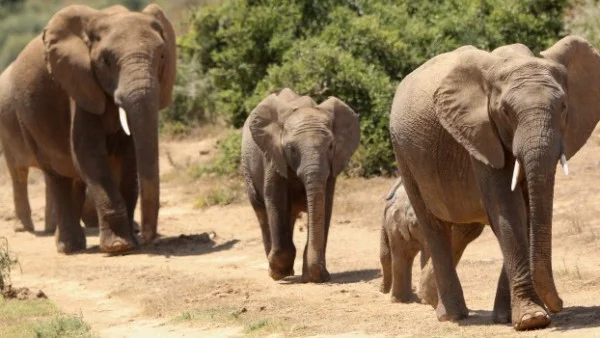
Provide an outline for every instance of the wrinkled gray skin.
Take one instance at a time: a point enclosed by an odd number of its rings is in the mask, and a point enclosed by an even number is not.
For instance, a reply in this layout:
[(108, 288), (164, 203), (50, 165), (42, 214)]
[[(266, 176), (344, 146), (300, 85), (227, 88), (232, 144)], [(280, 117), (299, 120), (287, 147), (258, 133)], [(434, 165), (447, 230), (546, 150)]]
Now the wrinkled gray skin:
[[(14, 228), (16, 232), (23, 231), (33, 232), (34, 228), (28, 196), (27, 182), (30, 167), (39, 168), (34, 155), (27, 146), (23, 138), (16, 112), (12, 103), (9, 79), (12, 65), (0, 73), (0, 140), (4, 153), (6, 164), (12, 180), (13, 200), (17, 221)], [(46, 196), (44, 232), (52, 234), (56, 229), (56, 206), (48, 188), (46, 188)], [(86, 200), (81, 217), (86, 227), (97, 227), (97, 217), (95, 208), (88, 198)], [(80, 180), (75, 185), (83, 184)]]
[[(504, 258), (493, 315), (495, 322), (511, 322), (517, 330), (543, 328), (551, 322), (545, 304), (552, 313), (563, 309), (553, 279), (551, 262), (551, 232), (554, 178), (557, 162), (563, 153), (568, 160), (585, 144), (600, 117), (600, 109), (596, 102), (600, 94), (600, 54), (581, 37), (567, 36), (536, 58), (521, 44), (490, 53), (468, 46), (434, 57), (405, 78), (396, 91), (390, 118), (390, 131), (400, 174), (430, 249), (439, 296), (436, 312), (439, 320), (458, 320), (467, 316), (468, 312), (450, 252), (450, 229), (453, 224), (477, 223), (490, 224), (499, 241)], [(516, 159), (521, 166), (516, 178), (516, 188), (511, 190), (513, 173)], [(507, 284), (510, 292), (500, 292)]]
[[(78, 218), (76, 201), (83, 201), (86, 186), (99, 214), (100, 251), (111, 253), (128, 251), (137, 245), (133, 225), (133, 215), (139, 194), (141, 207), (141, 236), (145, 243), (156, 237), (159, 202), (158, 137), (158, 111), (170, 104), (176, 64), (174, 29), (159, 6), (151, 4), (139, 13), (129, 11), (120, 5), (101, 10), (79, 5), (68, 6), (58, 12), (50, 19), (43, 32), (27, 45), (14, 62), (9, 78), (12, 103), (20, 123), (23, 137), (45, 175), (47, 186), (56, 202), (56, 243), (58, 252), (69, 253), (86, 248), (86, 239)], [(119, 118), (119, 106), (127, 113), (124, 117), (132, 136), (127, 135)], [(73, 189), (76, 180), (85, 182), (77, 189)]]
[[(437, 303), (437, 290), (433, 270), (428, 263), (430, 254), (413, 209), (400, 179), (398, 179), (387, 195), (381, 231), (380, 256), (383, 279), (380, 290), (384, 293), (391, 292), (392, 302), (399, 302), (406, 303), (415, 301), (419, 298), (435, 307)], [(467, 245), (479, 236), (483, 230), (484, 224), (468, 226), (452, 226), (452, 243), (454, 263), (457, 265)], [(412, 268), (415, 256), (420, 252), (421, 261), (420, 265), (422, 270), (420, 285), (417, 298), (412, 291)]]
[(300, 212), (308, 212), (308, 240), (304, 252), (302, 282), (322, 282), (330, 280), (330, 276), (326, 268), (325, 252), (332, 211), (336, 178), (345, 167), (359, 144), (359, 128), (358, 117), (352, 109), (339, 99), (332, 97), (318, 105), (308, 96), (300, 96), (287, 88), (266, 97), (250, 114), (243, 127), (242, 146), (242, 169), (250, 202), (256, 214), (261, 227), (264, 247), (269, 263), (269, 274), (275, 281), (294, 274), (293, 268), (296, 252), (293, 240), (294, 223)]

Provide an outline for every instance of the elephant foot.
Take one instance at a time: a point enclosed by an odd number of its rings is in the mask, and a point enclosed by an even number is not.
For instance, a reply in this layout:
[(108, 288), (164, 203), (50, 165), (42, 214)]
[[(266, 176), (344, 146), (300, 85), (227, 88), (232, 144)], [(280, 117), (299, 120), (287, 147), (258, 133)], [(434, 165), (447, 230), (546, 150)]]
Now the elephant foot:
[(289, 276), (293, 276), (295, 272), (294, 271), (293, 269), (287, 271), (281, 272), (276, 271), (270, 268), (269, 269), (269, 275), (273, 280), (277, 281)]
[(319, 264), (315, 264), (306, 269), (303, 269), (302, 282), (305, 283), (321, 283), (330, 281), (331, 277), (324, 265)]
[(143, 226), (142, 229), (141, 236), (142, 240), (142, 244), (144, 245), (152, 243), (152, 241), (156, 238), (157, 234), (157, 231), (154, 229), (145, 229)]
[(549, 293), (545, 295), (542, 295), (542, 298), (549, 311), (553, 313), (557, 313), (561, 311), (563, 308), (563, 302), (561, 298), (557, 295), (553, 295)]
[(34, 229), (33, 224), (24, 224), (20, 222), (16, 222), (14, 225), (14, 231), (17, 232), (34, 232)]
[(44, 233), (48, 234), (52, 234), (55, 233), (56, 229), (57, 228), (56, 223), (52, 222), (45, 222), (44, 229)]
[(69, 254), (84, 250), (86, 249), (86, 238), (81, 227), (73, 234), (66, 234), (57, 232), (57, 237), (56, 241), (57, 251), (64, 254)]
[(133, 249), (137, 246), (137, 243), (133, 237), (134, 236), (126, 237), (119, 236), (110, 230), (102, 230), (100, 236), (100, 250), (105, 253), (121, 253), (129, 251)]
[(391, 288), (391, 283), (390, 283), (387, 281), (383, 281), (381, 284), (380, 288), (380, 292), (384, 294), (386, 294), (390, 292)]
[(494, 323), (501, 324), (507, 324), (511, 322), (511, 310), (509, 309), (494, 309), (492, 315), (492, 319)]
[(468, 308), (464, 305), (459, 305), (455, 302), (451, 302), (455, 307), (446, 309), (442, 302), (439, 302), (436, 308), (436, 314), (439, 321), (447, 321), (456, 322), (462, 320), (468, 316)]
[(391, 298), (391, 302), (394, 303), (410, 303), (417, 302), (418, 298), (411, 292), (407, 294), (405, 293), (401, 293), (397, 295), (392, 294)]
[(513, 323), (515, 330), (520, 331), (526, 330), (541, 329), (547, 327), (551, 321), (549, 316), (545, 309), (539, 305), (529, 302), (524, 305), (522, 305), (518, 308), (513, 309), (512, 323)]
[(15, 232), (34, 232), (34, 225), (32, 220), (28, 213), (26, 216), (21, 217), (17, 216), (17, 220), (14, 223), (14, 227), (13, 227)]

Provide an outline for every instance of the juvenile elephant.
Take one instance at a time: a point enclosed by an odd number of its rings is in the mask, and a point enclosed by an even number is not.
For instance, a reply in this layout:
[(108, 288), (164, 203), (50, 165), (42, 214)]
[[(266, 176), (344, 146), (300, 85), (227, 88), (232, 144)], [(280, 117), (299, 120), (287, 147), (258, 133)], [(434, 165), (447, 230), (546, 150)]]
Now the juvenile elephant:
[(138, 194), (138, 180), (141, 203), (142, 237), (145, 242), (156, 237), (159, 202), (158, 137), (158, 110), (170, 104), (175, 72), (175, 37), (173, 27), (159, 7), (152, 3), (140, 13), (130, 11), (121, 6), (100, 10), (80, 5), (68, 6), (56, 13), (47, 24), (42, 34), (32, 40), (14, 61), (9, 77), (11, 98), (21, 127), (23, 138), (45, 176), (48, 188), (56, 203), (56, 216), (58, 224), (56, 239), (58, 252), (70, 253), (86, 248), (85, 236), (78, 222), (75, 199), (83, 200), (85, 189), (80, 187), (73, 198), (73, 181), (83, 180), (98, 211), (100, 228), (100, 247), (103, 252), (121, 252), (129, 250), (137, 244), (133, 232), (133, 216)]
[(308, 212), (308, 240), (304, 252), (302, 282), (322, 282), (330, 280), (330, 276), (326, 268), (325, 252), (332, 211), (336, 178), (342, 171), (359, 144), (359, 126), (358, 117), (352, 109), (338, 98), (332, 97), (318, 105), (309, 96), (299, 96), (291, 90), (286, 88), (265, 98), (250, 114), (243, 127), (242, 146), (242, 168), (250, 201), (261, 227), (264, 246), (269, 263), (269, 274), (275, 281), (295, 273), (293, 269), (296, 251), (293, 241), (294, 222), (301, 211)]
[[(437, 302), (437, 290), (433, 271), (428, 264), (430, 254), (424, 239), (414, 212), (402, 183), (402, 179), (398, 179), (386, 196), (386, 200), (381, 231), (380, 256), (383, 279), (380, 290), (384, 293), (391, 292), (391, 301), (407, 303), (417, 299), (412, 291), (412, 268), (415, 256), (420, 252), (421, 277), (420, 288), (417, 295), (425, 302), (435, 306)], [(470, 226), (453, 226), (451, 238), (452, 243), (454, 264), (457, 265), (467, 245), (481, 234), (484, 224), (474, 224)]]
[[(575, 36), (567, 36), (535, 58), (521, 44), (490, 53), (468, 46), (435, 57), (405, 77), (396, 91), (390, 119), (390, 132), (400, 173), (430, 250), (440, 299), (436, 309), (438, 320), (458, 320), (469, 315), (450, 252), (450, 229), (453, 224), (477, 223), (490, 224), (499, 241), (504, 258), (493, 315), (495, 322), (511, 322), (517, 330), (541, 328), (551, 323), (545, 304), (552, 313), (563, 309), (553, 279), (551, 261), (551, 233), (554, 178), (558, 160), (567, 172), (567, 160), (583, 146), (600, 118), (600, 110), (596, 102), (600, 94), (600, 55), (586, 40)], [(509, 296), (501, 291), (508, 286)]]
[[(2, 146), (6, 163), (12, 182), (14, 208), (18, 220), (15, 224), (15, 231), (34, 231), (34, 225), (31, 216), (31, 209), (29, 204), (27, 183), (30, 167), (40, 168), (33, 153), (27, 146), (21, 132), (21, 128), (12, 102), (9, 79), (12, 66), (8, 66), (0, 75), (0, 142)], [(55, 200), (46, 187), (45, 223), (44, 232), (53, 234), (56, 229)], [(85, 207), (82, 211), (82, 219), (86, 227), (98, 226), (95, 206), (86, 198)], [(84, 184), (80, 181), (75, 183), (75, 190), (81, 189), (77, 184)]]

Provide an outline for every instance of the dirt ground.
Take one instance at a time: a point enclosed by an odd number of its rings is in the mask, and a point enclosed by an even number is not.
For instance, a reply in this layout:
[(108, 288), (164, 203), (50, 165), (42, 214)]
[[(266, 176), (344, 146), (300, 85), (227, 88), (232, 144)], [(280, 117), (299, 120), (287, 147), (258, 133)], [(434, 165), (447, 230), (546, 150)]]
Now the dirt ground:
[[(394, 180), (389, 178), (361, 179), (341, 179), (338, 186), (327, 254), (332, 282), (320, 285), (300, 283), (298, 275), (276, 283), (269, 278), (258, 224), (241, 188), (241, 182), (216, 178), (192, 179), (188, 174), (190, 166), (206, 161), (216, 154), (215, 138), (166, 142), (161, 144), (161, 203), (159, 231), (162, 236), (154, 244), (127, 255), (110, 257), (99, 252), (97, 232), (88, 228), (88, 250), (80, 254), (67, 256), (56, 253), (53, 237), (13, 232), (14, 217), (10, 181), (2, 159), (0, 173), (0, 236), (6, 236), (22, 267), (13, 274), (13, 285), (42, 290), (66, 312), (80, 313), (100, 337), (263, 336), (392, 336), (409, 337), (472, 336), (476, 337), (521, 336), (600, 336), (600, 203), (596, 202), (600, 187), (600, 128), (579, 154), (571, 160), (569, 177), (557, 170), (553, 236), (553, 261), (558, 290), (565, 303), (565, 310), (553, 316), (550, 328), (532, 332), (516, 333), (510, 325), (494, 325), (491, 316), (496, 284), (502, 261), (498, 245), (489, 228), (468, 247), (458, 268), (460, 278), (471, 316), (460, 323), (439, 323), (431, 306), (419, 304), (392, 304), (388, 295), (380, 294), (379, 231), (384, 195)], [(37, 230), (43, 227), (43, 180), (37, 171), (31, 174), (30, 195)], [(221, 186), (237, 194), (237, 200), (231, 205), (196, 208), (198, 199)], [(305, 218), (297, 223), (295, 242), (300, 253), (306, 239)], [(295, 268), (297, 275), (301, 270), (302, 260), (297, 258)], [(419, 278), (415, 263), (414, 278)]]

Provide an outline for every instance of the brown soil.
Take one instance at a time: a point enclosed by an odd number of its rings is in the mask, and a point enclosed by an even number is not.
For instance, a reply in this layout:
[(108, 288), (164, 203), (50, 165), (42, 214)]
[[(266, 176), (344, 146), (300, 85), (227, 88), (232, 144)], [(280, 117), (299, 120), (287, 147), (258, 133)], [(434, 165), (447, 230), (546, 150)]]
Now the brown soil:
[[(496, 240), (489, 228), (468, 247), (458, 268), (458, 272), (471, 315), (459, 323), (438, 322), (432, 307), (420, 304), (392, 304), (388, 295), (380, 294), (379, 227), (384, 203), (381, 199), (394, 181), (388, 178), (360, 179), (341, 179), (338, 186), (327, 253), (328, 267), (333, 279), (328, 284), (300, 284), (301, 255), (306, 239), (305, 218), (298, 221), (295, 239), (299, 254), (295, 266), (297, 275), (276, 283), (269, 278), (259, 227), (239, 181), (212, 177), (195, 181), (189, 177), (189, 167), (212, 158), (215, 153), (215, 139), (164, 142), (161, 151), (161, 205), (159, 230), (162, 235), (155, 243), (130, 254), (110, 257), (99, 252), (97, 230), (88, 229), (88, 250), (80, 254), (67, 256), (56, 253), (53, 237), (13, 232), (13, 205), (9, 178), (5, 169), (0, 170), (0, 236), (6, 236), (21, 263), (22, 271), (13, 273), (12, 283), (42, 290), (66, 312), (80, 313), (98, 335), (107, 337), (156, 336), (232, 336), (249, 334), (263, 336), (275, 333), (284, 336), (336, 335), (340, 336), (406, 336), (427, 337), (448, 336), (505, 337), (524, 336), (600, 336), (600, 204), (596, 202), (600, 187), (600, 129), (580, 153), (570, 161), (569, 177), (558, 171), (555, 192), (553, 258), (555, 279), (566, 309), (552, 317), (552, 325), (544, 330), (516, 333), (510, 325), (493, 325), (491, 313), (502, 257)], [(194, 207), (199, 199), (219, 187), (235, 190), (236, 199), (233, 204), (199, 209)], [(30, 194), (36, 227), (43, 227), (43, 180), (37, 172), (31, 177)], [(419, 278), (416, 263), (414, 275)]]

